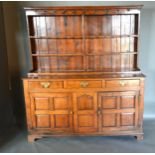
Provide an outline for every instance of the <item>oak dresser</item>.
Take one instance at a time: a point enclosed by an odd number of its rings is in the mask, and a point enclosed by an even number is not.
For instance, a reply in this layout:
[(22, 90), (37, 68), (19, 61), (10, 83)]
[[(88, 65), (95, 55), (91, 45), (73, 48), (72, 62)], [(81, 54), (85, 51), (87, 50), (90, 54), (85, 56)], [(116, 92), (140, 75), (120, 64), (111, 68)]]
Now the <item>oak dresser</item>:
[(76, 135), (85, 136), (89, 135), (101, 136), (127, 135), (134, 136), (139, 140), (143, 140), (143, 129), (144, 77), (137, 65), (138, 58), (139, 44), (140, 12), (141, 6), (99, 6), (89, 7), (47, 7), (25, 8), (27, 23), (27, 27), (29, 43), (29, 47), (32, 63), (32, 69), (23, 80), (28, 132), (28, 141), (32, 142), (36, 139), (49, 136), (67, 136)]

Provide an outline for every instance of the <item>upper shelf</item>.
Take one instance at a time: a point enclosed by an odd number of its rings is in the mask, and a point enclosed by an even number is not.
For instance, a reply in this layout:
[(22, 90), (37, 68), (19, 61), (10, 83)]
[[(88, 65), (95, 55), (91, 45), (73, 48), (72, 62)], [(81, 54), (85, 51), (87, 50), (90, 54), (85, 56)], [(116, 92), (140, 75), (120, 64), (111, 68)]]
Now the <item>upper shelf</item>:
[(82, 38), (87, 39), (95, 39), (110, 38), (114, 38), (129, 37), (139, 37), (139, 35), (106, 35), (104, 36), (71, 36), (57, 37), (43, 36), (29, 36), (29, 38), (30, 38), (34, 39), (32, 38), (37, 39), (84, 39)]
[(122, 14), (126, 13), (127, 14), (136, 13), (140, 13), (140, 11), (139, 11), (142, 7), (142, 5), (131, 5), (127, 6), (80, 6), (72, 7), (74, 6), (57, 7), (38, 7), (24, 8), (27, 16), (38, 15), (101, 15), (118, 14)]

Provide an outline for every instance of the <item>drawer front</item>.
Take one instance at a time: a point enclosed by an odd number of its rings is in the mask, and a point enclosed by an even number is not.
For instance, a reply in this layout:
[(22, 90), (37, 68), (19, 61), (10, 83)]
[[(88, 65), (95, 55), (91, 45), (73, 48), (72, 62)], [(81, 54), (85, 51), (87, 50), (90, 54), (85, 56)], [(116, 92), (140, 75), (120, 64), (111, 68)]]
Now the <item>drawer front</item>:
[(105, 82), (105, 86), (108, 87), (121, 87), (134, 86), (139, 86), (139, 82), (140, 84), (139, 80), (108, 80)]
[(29, 83), (29, 88), (30, 90), (39, 89), (52, 89), (59, 88), (63, 88), (63, 81), (32, 81), (30, 82)]
[(66, 81), (66, 87), (69, 88), (101, 88), (102, 86), (102, 80), (93, 80), (95, 81), (87, 80), (75, 80), (71, 81)]

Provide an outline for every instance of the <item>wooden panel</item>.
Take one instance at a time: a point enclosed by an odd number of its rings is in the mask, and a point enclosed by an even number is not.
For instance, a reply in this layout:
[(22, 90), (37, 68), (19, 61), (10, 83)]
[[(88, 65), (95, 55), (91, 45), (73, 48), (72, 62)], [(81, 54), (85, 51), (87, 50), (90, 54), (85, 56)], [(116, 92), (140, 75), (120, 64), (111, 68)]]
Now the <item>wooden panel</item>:
[(80, 39), (57, 39), (56, 44), (57, 42), (57, 53), (63, 54), (67, 53), (65, 54), (77, 54), (82, 53), (82, 40)]
[(103, 114), (102, 117), (102, 127), (116, 127), (117, 119), (116, 115), (117, 116), (116, 114), (109, 113), (111, 114)]
[(48, 110), (49, 108), (49, 98), (35, 98), (35, 109), (38, 110)]
[(61, 115), (54, 115), (54, 119), (55, 123), (54, 122), (55, 126), (53, 127), (58, 128), (69, 128), (70, 126), (70, 124), (69, 115), (65, 115), (59, 114)]
[(79, 56), (71, 56), (69, 57), (59, 57), (58, 60), (58, 70), (83, 70), (83, 57)]
[(112, 31), (111, 33), (112, 27), (112, 21), (111, 16), (103, 16), (103, 24), (102, 28), (103, 32), (103, 35), (107, 35), (107, 36), (111, 35)]
[(135, 124), (135, 115), (132, 113), (122, 113), (121, 116), (121, 126), (134, 126)]
[(112, 38), (112, 52), (121, 52), (121, 38), (117, 37), (118, 38)]
[(97, 18), (94, 16), (86, 16), (85, 19), (85, 35), (88, 36), (93, 36), (94, 35), (95, 36), (103, 34), (102, 33), (102, 16), (100, 16)]
[(50, 128), (50, 120), (49, 115), (38, 115), (37, 114), (36, 119), (37, 128)]
[[(105, 40), (103, 42), (103, 39), (85, 39), (85, 49), (86, 53), (91, 54), (102, 54), (103, 53)], [(109, 46), (108, 44), (107, 46)]]
[(96, 98), (94, 94), (93, 93), (89, 93), (85, 92), (84, 94), (75, 94), (74, 99), (75, 104), (74, 107), (74, 112), (75, 110), (74, 117), (74, 124), (75, 132), (93, 132), (97, 131), (97, 113), (96, 115), (97, 107)]
[(54, 17), (56, 18), (56, 33), (57, 37), (72, 36), (81, 36), (82, 34), (81, 16), (58, 16)]
[(39, 128), (48, 128), (53, 131), (60, 131), (60, 132), (72, 130), (72, 121), (73, 117), (71, 95), (68, 93), (31, 93), (31, 99), (32, 101), (31, 106), (31, 110), (33, 121), (33, 126), (39, 130)]
[(52, 37), (54, 37), (56, 34), (56, 28), (57, 26), (55, 22), (55, 16), (46, 16), (46, 26), (47, 32), (47, 36)]
[(78, 103), (77, 108), (78, 106), (78, 110), (93, 110), (94, 107), (92, 106), (94, 106), (93, 101), (93, 97), (88, 95), (84, 95), (78, 98), (78, 100), (77, 105)]
[(106, 109), (116, 109), (117, 105), (117, 98), (114, 96), (115, 97), (109, 96), (110, 97), (106, 96), (105, 97), (101, 97), (101, 108)]
[(72, 110), (72, 106), (71, 95), (67, 93), (62, 93), (60, 94), (56, 95), (58, 96), (53, 96), (53, 104), (52, 109), (53, 115), (51, 115), (51, 122), (52, 130), (57, 131), (71, 131), (72, 129), (72, 125), (73, 113), (70, 113), (74, 110)]
[(130, 33), (130, 23), (131, 23), (130, 19), (130, 15), (121, 15), (121, 35), (129, 35)]
[(107, 80), (106, 82), (105, 80), (106, 87), (121, 87), (134, 86), (138, 86), (139, 84), (139, 80)]
[(121, 52), (129, 52), (130, 50), (130, 38), (128, 37), (122, 37), (121, 40)]
[(135, 96), (122, 96), (121, 99), (121, 108), (134, 108), (136, 103), (135, 102)]
[(128, 92), (113, 92), (99, 93), (98, 96), (98, 107), (99, 107), (98, 111), (99, 123), (99, 127), (100, 131), (115, 130), (128, 130), (128, 129), (124, 127), (129, 127), (129, 126), (133, 128), (137, 127), (138, 117), (138, 107), (137, 100), (138, 94), (135, 92), (130, 91), (132, 92), (126, 91)]
[(94, 128), (94, 116), (93, 115), (89, 115), (85, 114), (86, 115), (79, 115), (78, 120), (78, 124), (79, 128), (82, 127), (89, 127)]
[(96, 81), (98, 80), (89, 81), (91, 80), (83, 80), (79, 81), (77, 80), (73, 80), (71, 81), (66, 81), (66, 84), (67, 88), (101, 88), (102, 86), (102, 81), (100, 80)]
[(121, 31), (121, 16), (119, 15), (113, 15), (112, 18), (112, 35), (120, 35), (121, 34), (120, 29)]
[(58, 97), (54, 97), (53, 104), (53, 110), (68, 110), (69, 108), (68, 100), (69, 100), (68, 96), (60, 97), (62, 96)]

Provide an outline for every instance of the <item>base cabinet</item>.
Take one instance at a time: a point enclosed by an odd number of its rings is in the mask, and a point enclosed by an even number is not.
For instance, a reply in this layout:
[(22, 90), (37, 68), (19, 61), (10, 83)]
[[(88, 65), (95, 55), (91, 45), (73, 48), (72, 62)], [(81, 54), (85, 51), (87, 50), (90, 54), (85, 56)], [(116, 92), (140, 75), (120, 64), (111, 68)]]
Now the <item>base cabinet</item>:
[(33, 82), (28, 80), (24, 80), (25, 98), (26, 100), (27, 121), (29, 132), (30, 141), (35, 138), (47, 136), (62, 135), (131, 135), (138, 136), (138, 138), (143, 135), (142, 126), (143, 102), (142, 94), (143, 92), (143, 87), (133, 87), (129, 89), (123, 88), (118, 88), (117, 90), (102, 88), (103, 89), (98, 88), (92, 89), (88, 88), (72, 89), (74, 88), (53, 89), (51, 88), (33, 89), (27, 86), (31, 86)]

